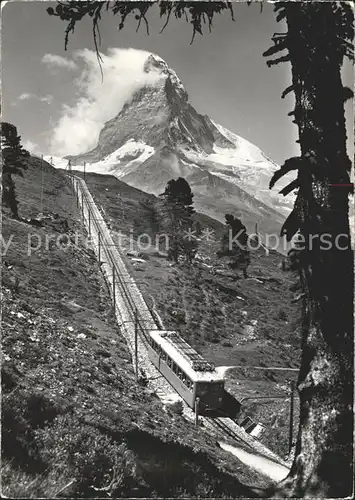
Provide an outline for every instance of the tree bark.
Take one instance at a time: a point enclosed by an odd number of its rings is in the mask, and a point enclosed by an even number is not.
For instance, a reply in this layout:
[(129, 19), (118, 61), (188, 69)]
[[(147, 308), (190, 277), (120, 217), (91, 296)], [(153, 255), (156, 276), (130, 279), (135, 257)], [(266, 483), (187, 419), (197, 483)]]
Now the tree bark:
[[(306, 241), (300, 259), (300, 278), (304, 293), (302, 326), (303, 330), (301, 366), (297, 386), (300, 398), (300, 419), (295, 458), (289, 475), (278, 487), (278, 496), (351, 497), (353, 476), (353, 283), (354, 269), (348, 218), (348, 202), (349, 188), (332, 184), (349, 183), (350, 162), (346, 150), (346, 136), (343, 93), (340, 70), (343, 57), (339, 56), (336, 21), (330, 3), (292, 3), (285, 6), (288, 29), (288, 48), (292, 65), (292, 76), (296, 101), (295, 119), (299, 129), (299, 140), (304, 163), (298, 172), (300, 187), (295, 207), (295, 216), (299, 218), (300, 232)], [(325, 239), (330, 242), (331, 248), (322, 243)]]

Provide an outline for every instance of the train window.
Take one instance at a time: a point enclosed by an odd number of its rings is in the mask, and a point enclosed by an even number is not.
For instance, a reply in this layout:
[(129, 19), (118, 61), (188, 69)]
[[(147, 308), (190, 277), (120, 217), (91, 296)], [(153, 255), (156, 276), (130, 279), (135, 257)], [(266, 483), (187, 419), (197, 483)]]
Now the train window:
[(193, 387), (193, 383), (187, 376), (184, 382), (187, 387), (191, 389)]

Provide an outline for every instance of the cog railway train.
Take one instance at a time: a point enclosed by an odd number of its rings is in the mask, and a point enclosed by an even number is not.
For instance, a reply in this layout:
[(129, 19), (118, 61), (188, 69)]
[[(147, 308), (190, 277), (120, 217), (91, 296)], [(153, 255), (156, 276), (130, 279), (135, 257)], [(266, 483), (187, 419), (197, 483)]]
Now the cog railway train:
[(224, 378), (215, 367), (213, 363), (209, 363), (198, 353), (179, 335), (174, 331), (168, 331), (157, 330), (150, 331), (147, 337), (148, 343), (148, 350), (149, 356), (152, 362), (156, 367), (191, 408), (195, 409), (195, 401), (198, 396), (199, 400), (199, 411), (202, 415), (222, 409), (223, 405), (224, 391)]

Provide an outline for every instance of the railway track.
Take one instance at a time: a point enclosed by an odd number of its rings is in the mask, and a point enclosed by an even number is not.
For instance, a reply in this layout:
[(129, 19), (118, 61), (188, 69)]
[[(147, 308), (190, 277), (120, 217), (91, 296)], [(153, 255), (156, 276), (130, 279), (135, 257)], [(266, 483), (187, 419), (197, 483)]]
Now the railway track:
[(206, 419), (207, 426), (222, 434), (231, 441), (245, 449), (245, 446), (251, 453), (255, 453), (259, 456), (287, 468), (290, 466), (286, 462), (256, 439), (245, 431), (242, 427), (239, 426), (228, 417), (218, 417), (216, 418), (210, 418)]
[[(77, 204), (81, 211), (81, 215), (91, 240), (91, 242), (112, 297), (113, 305), (119, 327), (126, 340), (132, 356), (132, 361), (137, 356), (139, 366), (147, 378), (149, 386), (164, 403), (180, 398), (172, 387), (150, 361), (146, 347), (147, 343), (147, 332), (153, 330), (160, 330), (154, 318), (134, 280), (129, 273), (117, 247), (114, 242), (101, 212), (97, 206), (85, 182), (81, 177), (70, 175), (69, 180), (77, 199)], [(204, 424), (213, 434), (219, 433), (239, 444), (243, 445), (284, 465), (282, 460), (247, 433), (229, 418), (219, 417), (202, 417)], [(195, 418), (194, 413), (183, 401), (184, 411), (184, 416), (192, 422)], [(136, 331), (138, 331), (139, 341), (135, 344)]]
[[(138, 369), (137, 377), (143, 375), (148, 379), (150, 389), (156, 393), (163, 403), (177, 399), (176, 392), (151, 363), (146, 348), (148, 331), (159, 329), (145, 301), (134, 280), (128, 272), (122, 257), (112, 238), (109, 230), (101, 212), (94, 201), (88, 189), (84, 180), (77, 176), (71, 176), (70, 181), (77, 199), (77, 204), (81, 211), (82, 218), (91, 239), (91, 243), (96, 255), (111, 295), (117, 322), (130, 350), (133, 362), (137, 353)], [(135, 343), (136, 329), (138, 333), (137, 351)], [(135, 362), (132, 367), (136, 370)], [(190, 410), (186, 408), (186, 414)]]
[(252, 449), (253, 451), (253, 446), (231, 429), (225, 422), (219, 418), (215, 418), (210, 418), (210, 424), (212, 425), (219, 430), (224, 434), (229, 437), (233, 440), (237, 442), (240, 442), (248, 446), (248, 448)]

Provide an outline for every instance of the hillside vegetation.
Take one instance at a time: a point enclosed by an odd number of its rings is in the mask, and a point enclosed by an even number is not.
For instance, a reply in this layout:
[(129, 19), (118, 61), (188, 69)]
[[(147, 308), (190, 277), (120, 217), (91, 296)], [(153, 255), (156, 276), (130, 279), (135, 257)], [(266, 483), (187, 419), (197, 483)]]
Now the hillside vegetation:
[[(85, 243), (86, 236), (72, 192), (63, 174), (44, 162), (42, 174), (40, 160), (30, 157), (24, 178), (15, 178), (21, 220), (13, 220), (4, 209), (2, 221), (3, 251), (2, 288), (2, 492), (4, 496), (16, 498), (91, 497), (192, 497), (199, 496), (248, 497), (257, 495), (255, 488), (269, 483), (244, 467), (237, 459), (216, 446), (216, 438), (209, 437), (179, 416), (163, 409), (158, 398), (147, 389), (136, 384), (127, 347), (116, 325), (107, 288), (92, 250)], [(126, 199), (127, 211), (138, 224), (140, 219), (131, 190), (127, 186)], [(43, 174), (43, 215), (39, 214), (41, 207), (41, 178)], [(6, 252), (3, 245), (9, 243)]]
[[(268, 253), (262, 248), (251, 252), (251, 263), (248, 269), (249, 279), (244, 279), (241, 271), (232, 272), (216, 254), (219, 248), (219, 241), (226, 228), (223, 224), (200, 213), (193, 215), (203, 229), (213, 230), (211, 238), (200, 240), (197, 258), (192, 265), (182, 264), (176, 265), (164, 258), (164, 245), (155, 245), (159, 224), (155, 208), (156, 198), (124, 183), (114, 177), (90, 173), (86, 175), (86, 181), (113, 233), (126, 256), (126, 264), (136, 279), (149, 306), (158, 313), (167, 329), (175, 329), (206, 358), (222, 366), (241, 366), (227, 374), (227, 388), (240, 400), (247, 397), (285, 396), (274, 400), (246, 400), (244, 411), (268, 428), (261, 440), (286, 458), (288, 452), (289, 382), (296, 379), (296, 371), (255, 370), (249, 367), (273, 367), (298, 368), (300, 356), (299, 311), (297, 306), (291, 303), (293, 295), (289, 288), (292, 281), (290, 274), (281, 270), (282, 256), (273, 250)], [(144, 234), (150, 235), (152, 247), (144, 251), (144, 243), (148, 239), (140, 238), (143, 244), (138, 249), (137, 238)], [(297, 426), (296, 420), (293, 427), (296, 434)]]

